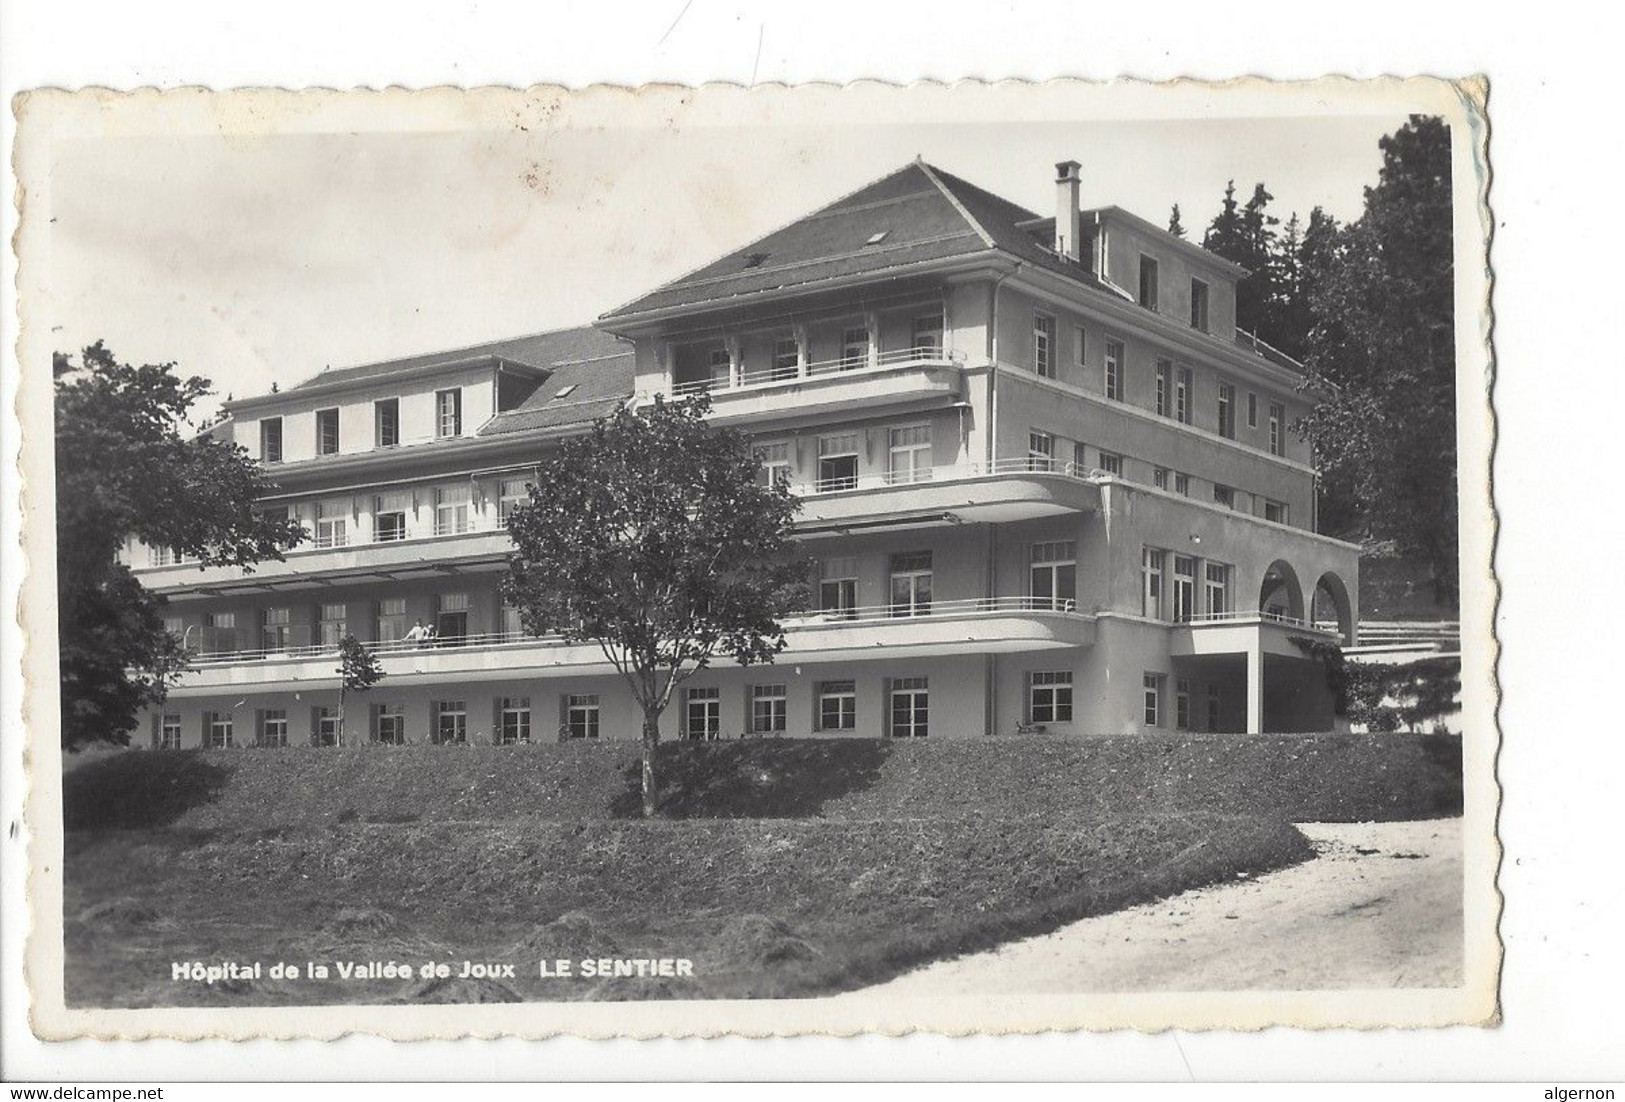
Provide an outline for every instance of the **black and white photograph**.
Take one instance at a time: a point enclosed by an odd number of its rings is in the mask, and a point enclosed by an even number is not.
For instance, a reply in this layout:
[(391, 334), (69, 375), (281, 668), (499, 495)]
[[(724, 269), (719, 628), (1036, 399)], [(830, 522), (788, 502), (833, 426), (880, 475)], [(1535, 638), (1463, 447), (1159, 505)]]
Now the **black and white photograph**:
[(1457, 381), (1486, 371), (1484, 88), (1423, 78), (1324, 85), (1092, 86), (327, 92), (33, 92), (19, 102), (21, 348), (33, 427), (50, 441), (29, 539), (33, 828), (57, 832), (61, 859), (35, 865), (30, 963), (37, 1024), (54, 1034), (432, 1036), (462, 1030), (591, 1036), (1493, 1023), (1498, 972), (1487, 401)]

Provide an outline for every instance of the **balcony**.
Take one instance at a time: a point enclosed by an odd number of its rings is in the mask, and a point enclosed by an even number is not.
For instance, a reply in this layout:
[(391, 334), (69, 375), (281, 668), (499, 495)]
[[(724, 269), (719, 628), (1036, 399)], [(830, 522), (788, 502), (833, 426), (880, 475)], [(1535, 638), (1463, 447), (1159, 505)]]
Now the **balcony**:
[(702, 393), (711, 395), (714, 422), (762, 418), (766, 414), (816, 414), (883, 405), (909, 404), (921, 409), (950, 402), (960, 397), (963, 354), (930, 344), (881, 352), (871, 357), (853, 357), (737, 372), (729, 376), (679, 380), (664, 391), (670, 398), (683, 398)]
[(258, 563), (251, 572), (227, 566), (201, 567), (194, 562), (160, 564), (134, 568), (144, 587), (159, 592), (183, 591), (212, 596), (327, 583), (333, 575), (390, 578), (398, 575), (432, 571), (453, 573), (460, 567), (499, 562), (513, 548), (504, 523), (494, 515), (476, 515), (463, 522), (432, 523), (417, 534), (407, 534), (404, 528), (382, 529), (369, 540), (317, 535), (285, 553), (284, 561)]
[[(1073, 601), (1026, 597), (996, 597), (937, 601), (913, 605), (882, 605), (811, 612), (786, 620), (788, 647), (779, 660), (830, 661), (1033, 650), (1093, 645), (1096, 618), (1078, 611)], [(395, 640), (366, 644), (378, 656), (388, 683), (415, 684), (470, 677), (505, 679), (614, 673), (596, 643), (570, 644), (555, 636), (536, 637), (510, 631), (417, 641)], [(197, 696), (228, 689), (251, 688), (263, 691), (289, 691), (337, 681), (337, 646), (281, 644), (271, 647), (201, 651), (193, 655), (194, 669), (171, 692), (172, 696)], [(230, 638), (216, 635), (216, 644)]]
[(936, 524), (998, 523), (1089, 511), (1099, 507), (1100, 491), (1091, 470), (1058, 461), (1023, 457), (828, 479), (799, 479), (790, 481), (790, 488), (805, 499), (797, 526), (802, 535), (842, 534), (854, 528), (872, 526), (928, 526)]
[(1296, 635), (1334, 642), (1340, 637), (1335, 625), (1317, 624), (1270, 609), (1254, 609), (1202, 614), (1174, 624), (1169, 653), (1176, 656), (1193, 656), (1244, 652), (1255, 647), (1265, 653), (1300, 659), (1307, 656), (1291, 639)]

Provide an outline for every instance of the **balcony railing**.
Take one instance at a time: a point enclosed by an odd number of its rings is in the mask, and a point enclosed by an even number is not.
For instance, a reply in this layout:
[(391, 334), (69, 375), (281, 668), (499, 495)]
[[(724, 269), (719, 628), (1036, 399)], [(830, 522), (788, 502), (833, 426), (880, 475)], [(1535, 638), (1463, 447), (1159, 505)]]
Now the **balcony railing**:
[[(785, 618), (785, 626), (790, 629), (832, 624), (886, 622), (916, 618), (939, 618), (1026, 613), (1080, 615), (1073, 599), (1023, 596), (909, 602), (811, 611)], [(534, 636), (515, 630), (411, 640), (399, 639), (364, 643), (368, 650), (379, 655), (431, 652), (441, 650), (528, 645), (564, 645), (561, 635)], [(338, 659), (339, 652), (336, 644), (310, 644), (268, 648), (200, 650), (191, 654), (192, 663), (201, 666), (284, 659)]]
[(835, 359), (745, 371), (734, 377), (692, 380), (675, 383), (669, 390), (674, 397), (791, 384), (811, 378), (820, 378), (854, 372), (876, 367), (896, 367), (914, 365), (950, 365), (963, 359), (963, 354), (929, 345), (880, 352), (872, 361), (868, 355), (843, 357)]
[(787, 483), (793, 491), (805, 494), (820, 494), (858, 490), (872, 490), (903, 486), (962, 481), (997, 476), (1024, 474), (1056, 475), (1077, 481), (1087, 481), (1108, 476), (1108, 472), (1063, 461), (1038, 457), (1014, 457), (987, 462), (970, 462), (944, 466), (922, 467), (857, 475), (844, 475), (827, 478), (792, 479)]
[[(1329, 630), (1303, 619), (1271, 609), (1255, 610), (1236, 610), (1195, 614), (1184, 619), (1182, 623), (1197, 625), (1213, 623), (1263, 621), (1298, 628), (1319, 631)], [(1334, 626), (1331, 631), (1337, 631)]]

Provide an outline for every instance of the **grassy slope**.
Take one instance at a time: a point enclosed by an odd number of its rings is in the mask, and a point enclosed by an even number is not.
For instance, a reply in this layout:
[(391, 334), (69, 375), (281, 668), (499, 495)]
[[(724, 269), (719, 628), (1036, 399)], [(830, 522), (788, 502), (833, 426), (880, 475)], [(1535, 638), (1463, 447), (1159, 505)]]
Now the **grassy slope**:
[[(671, 817), (870, 818), (957, 816), (968, 806), (995, 816), (1111, 815), (1153, 810), (1270, 814), (1296, 821), (1356, 821), (1453, 815), (1460, 812), (1460, 739), (1397, 734), (1350, 736), (1133, 736), (1084, 740), (1034, 739), (989, 741), (770, 740), (662, 746), (663, 813)], [(373, 822), (588, 820), (637, 816), (637, 743), (576, 743), (493, 748), (420, 746), (123, 754), (77, 768), (64, 779), (69, 829), (169, 826), (221, 829)]]
[[(874, 982), (912, 965), (1190, 888), (1283, 866), (1311, 854), (1289, 820), (1414, 817), (1459, 808), (1459, 741), (1447, 739), (1325, 736), (942, 743), (775, 741), (665, 747), (666, 821), (633, 820), (636, 747), (622, 744), (473, 748), (422, 747), (120, 755), (84, 765), (67, 776), (67, 994), (76, 1006), (808, 995)], [(519, 964), (519, 979), (500, 982), (255, 983), (207, 988), (171, 984), (169, 961), (500, 960)], [(547, 980), (535, 976), (537, 960), (609, 955), (693, 957), (694, 982)]]

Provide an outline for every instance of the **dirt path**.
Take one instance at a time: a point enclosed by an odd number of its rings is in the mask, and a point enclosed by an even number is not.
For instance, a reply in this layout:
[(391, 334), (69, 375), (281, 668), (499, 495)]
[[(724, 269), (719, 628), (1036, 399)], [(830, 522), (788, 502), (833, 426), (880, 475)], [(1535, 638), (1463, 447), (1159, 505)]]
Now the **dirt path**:
[(1317, 859), (1263, 877), (1191, 891), (1163, 901), (1073, 923), (1053, 933), (1003, 946), (996, 950), (933, 964), (847, 997), (1124, 991), (1454, 986), (1462, 982), (1462, 894), (1460, 819), (1376, 824), (1305, 824), (1300, 827), (1316, 848)]

